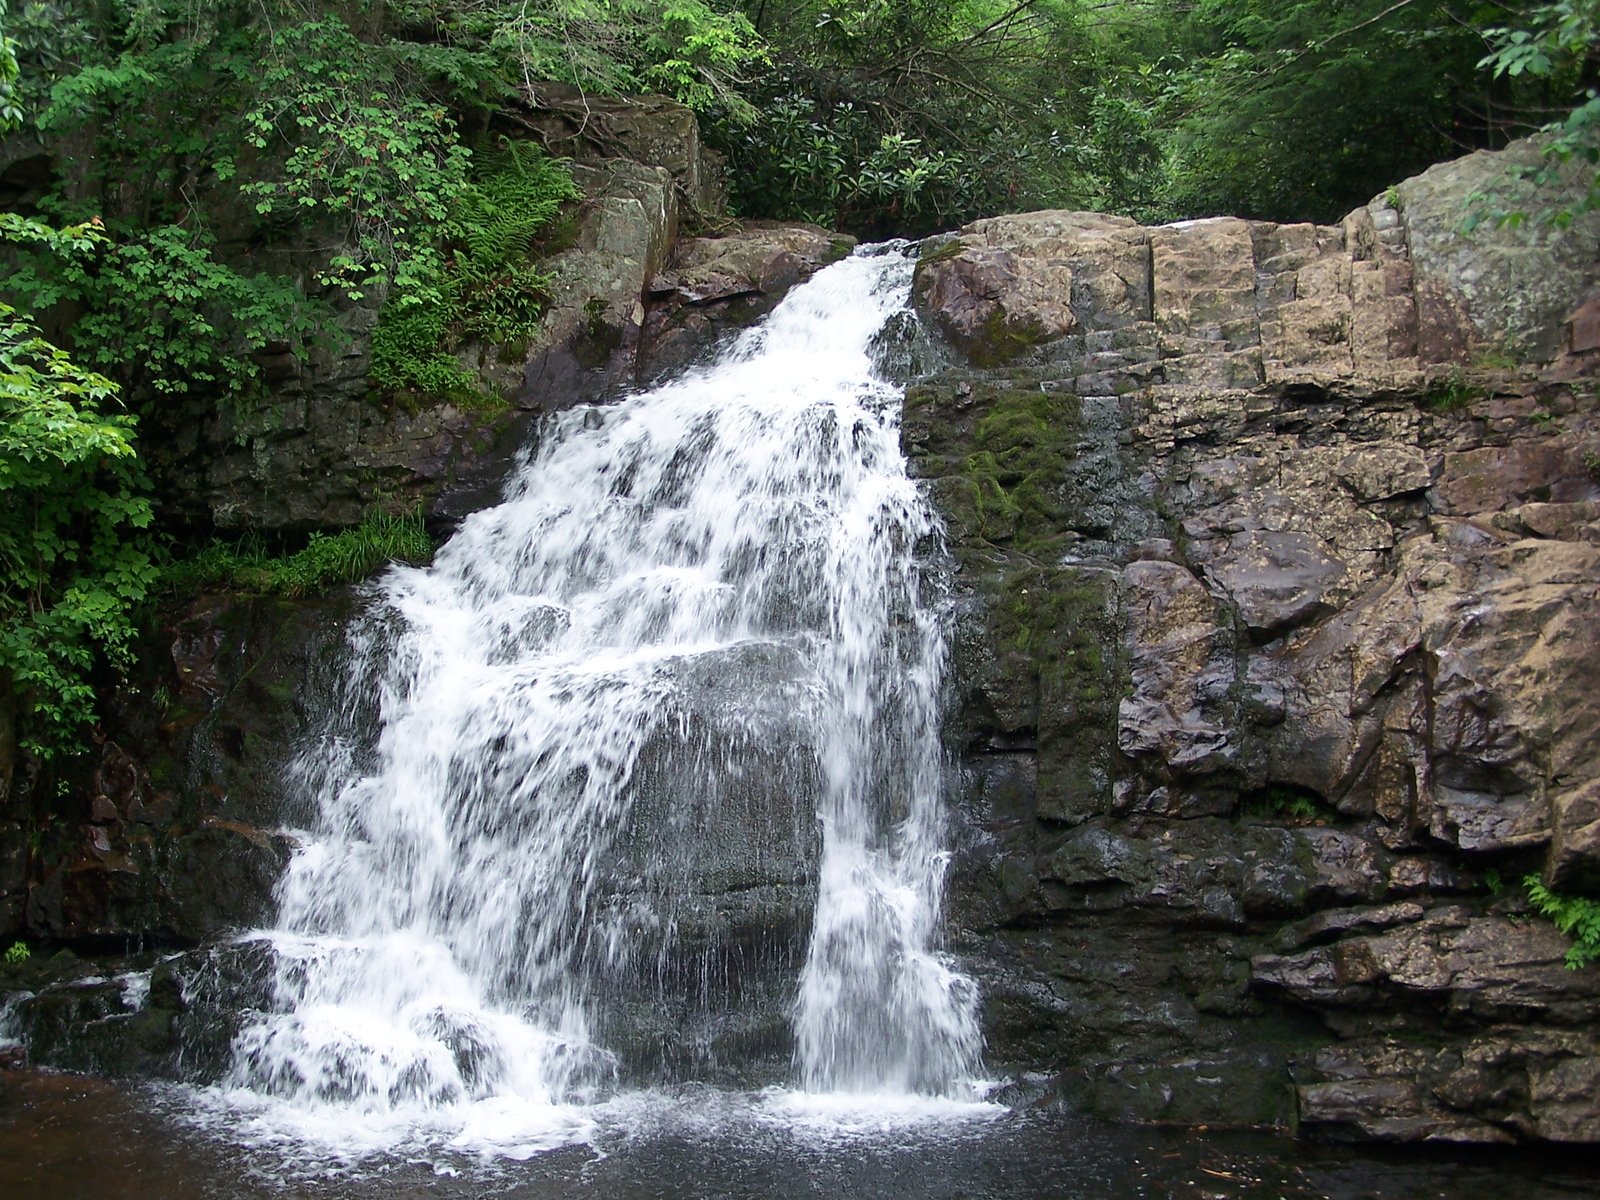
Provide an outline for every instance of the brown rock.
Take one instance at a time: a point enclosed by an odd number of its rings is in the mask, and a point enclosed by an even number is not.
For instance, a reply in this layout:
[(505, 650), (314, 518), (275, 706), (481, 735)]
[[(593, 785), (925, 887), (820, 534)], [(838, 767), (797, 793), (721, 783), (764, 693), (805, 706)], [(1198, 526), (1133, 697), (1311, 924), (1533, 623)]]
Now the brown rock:
[(1245, 531), (1234, 535), (1206, 561), (1206, 576), (1231, 600), (1248, 629), (1267, 638), (1332, 611), (1328, 598), (1329, 588), (1345, 574), (1345, 567), (1318, 538), (1302, 532)]

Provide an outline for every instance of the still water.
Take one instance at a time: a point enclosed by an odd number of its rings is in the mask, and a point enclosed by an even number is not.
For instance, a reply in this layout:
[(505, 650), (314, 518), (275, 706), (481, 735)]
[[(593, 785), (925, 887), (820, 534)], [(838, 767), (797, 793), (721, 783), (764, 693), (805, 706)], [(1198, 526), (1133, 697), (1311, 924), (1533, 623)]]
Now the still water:
[(268, 1141), (251, 1146), (215, 1137), (193, 1119), (194, 1094), (179, 1090), (120, 1086), (83, 1077), (0, 1070), (0, 1170), (5, 1196), (29, 1200), (377, 1200), (509, 1198), (515, 1200), (787, 1200), (809, 1196), (869, 1200), (976, 1200), (1001, 1197), (1148, 1200), (1564, 1200), (1600, 1196), (1600, 1175), (1592, 1151), (1443, 1153), (1414, 1147), (1385, 1152), (1336, 1146), (1305, 1147), (1268, 1135), (1139, 1129), (1087, 1121), (1050, 1108), (931, 1111), (815, 1111), (779, 1093), (740, 1095), (695, 1088), (630, 1098), (625, 1110), (599, 1114), (586, 1141), (520, 1161), (469, 1154), (378, 1155), (347, 1162)]

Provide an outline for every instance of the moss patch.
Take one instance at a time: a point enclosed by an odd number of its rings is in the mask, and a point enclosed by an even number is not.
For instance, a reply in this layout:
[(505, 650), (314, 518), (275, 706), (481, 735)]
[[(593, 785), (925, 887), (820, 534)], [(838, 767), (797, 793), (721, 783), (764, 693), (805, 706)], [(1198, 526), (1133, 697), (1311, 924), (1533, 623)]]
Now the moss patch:
[(1032, 555), (1047, 556), (1057, 547), (1070, 524), (1070, 509), (1065, 493), (1066, 459), (1079, 439), (1080, 415), (1075, 396), (1042, 392), (1030, 382), (1002, 380), (916, 388), (907, 398), (908, 441), (921, 436), (923, 445), (908, 445), (921, 473), (946, 477), (933, 491), (956, 544), (986, 543), (1009, 546)]
[(1118, 705), (1129, 688), (1128, 668), (1121, 650), (1121, 617), (1113, 574), (1100, 570), (1077, 568), (1027, 568), (996, 578), (990, 597), (990, 630), (997, 657), (1025, 659), (1026, 675), (1037, 689), (1039, 770), (1038, 779), (1039, 814), (1046, 819), (1077, 822), (1110, 809)]
[(1048, 339), (1046, 331), (1034, 320), (1018, 321), (1001, 307), (997, 307), (985, 321), (978, 335), (962, 339), (962, 347), (970, 361), (975, 365), (983, 367), (997, 366), (1012, 360)]

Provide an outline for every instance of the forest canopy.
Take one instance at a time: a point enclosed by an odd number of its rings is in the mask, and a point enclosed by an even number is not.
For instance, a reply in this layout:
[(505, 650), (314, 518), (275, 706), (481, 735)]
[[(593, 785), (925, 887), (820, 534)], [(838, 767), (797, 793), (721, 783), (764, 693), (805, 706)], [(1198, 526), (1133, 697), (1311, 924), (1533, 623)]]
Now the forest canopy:
[(707, 141), (724, 154), (737, 215), (810, 220), (856, 233), (918, 235), (994, 213), (1044, 207), (1094, 208), (1159, 221), (1215, 214), (1325, 222), (1435, 161), (1547, 127), (1550, 162), (1597, 160), (1600, 0), (1482, 3), (1465, 0), (541, 0), (0, 0), (0, 311), (5, 327), (0, 402), (0, 488), (20, 495), (0, 512), (1, 617), (0, 672), (23, 697), (35, 749), (65, 744), (90, 717), (89, 675), (126, 657), (135, 609), (153, 584), (151, 527), (163, 517), (139, 460), (263, 385), (261, 355), (303, 354), (352, 304), (379, 310), (370, 366), (377, 393), (471, 401), (475, 381), (453, 354), (463, 337), (515, 344), (535, 327), (544, 301), (536, 237), (576, 193), (566, 167), (505, 127), (504, 110), (537, 105), (544, 80), (599, 94), (663, 92), (694, 108)]

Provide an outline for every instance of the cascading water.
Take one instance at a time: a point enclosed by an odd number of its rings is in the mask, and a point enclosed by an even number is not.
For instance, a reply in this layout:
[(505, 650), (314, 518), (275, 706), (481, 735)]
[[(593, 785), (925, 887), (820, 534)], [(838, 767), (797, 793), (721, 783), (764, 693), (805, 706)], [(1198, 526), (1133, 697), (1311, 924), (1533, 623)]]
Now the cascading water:
[(230, 1086), (330, 1121), (350, 1112), (402, 1122), (430, 1115), (549, 1113), (606, 1094), (614, 1079), (612, 990), (662, 969), (686, 912), (660, 829), (679, 828), (678, 853), (755, 795), (796, 815), (774, 841), (820, 847), (811, 936), (792, 1012), (795, 1072), (805, 1090), (958, 1095), (979, 1065), (974, 988), (935, 948), (944, 865), (936, 710), (945, 652), (936, 583), (917, 556), (938, 532), (898, 453), (899, 390), (873, 372), (871, 339), (906, 300), (912, 263), (900, 246), (857, 255), (817, 275), (710, 367), (643, 395), (554, 417), (498, 506), (470, 517), (428, 568), (391, 570), (354, 633), (349, 690), (325, 737), (299, 766), (318, 813), (280, 888), (273, 1004), (236, 1037)]

